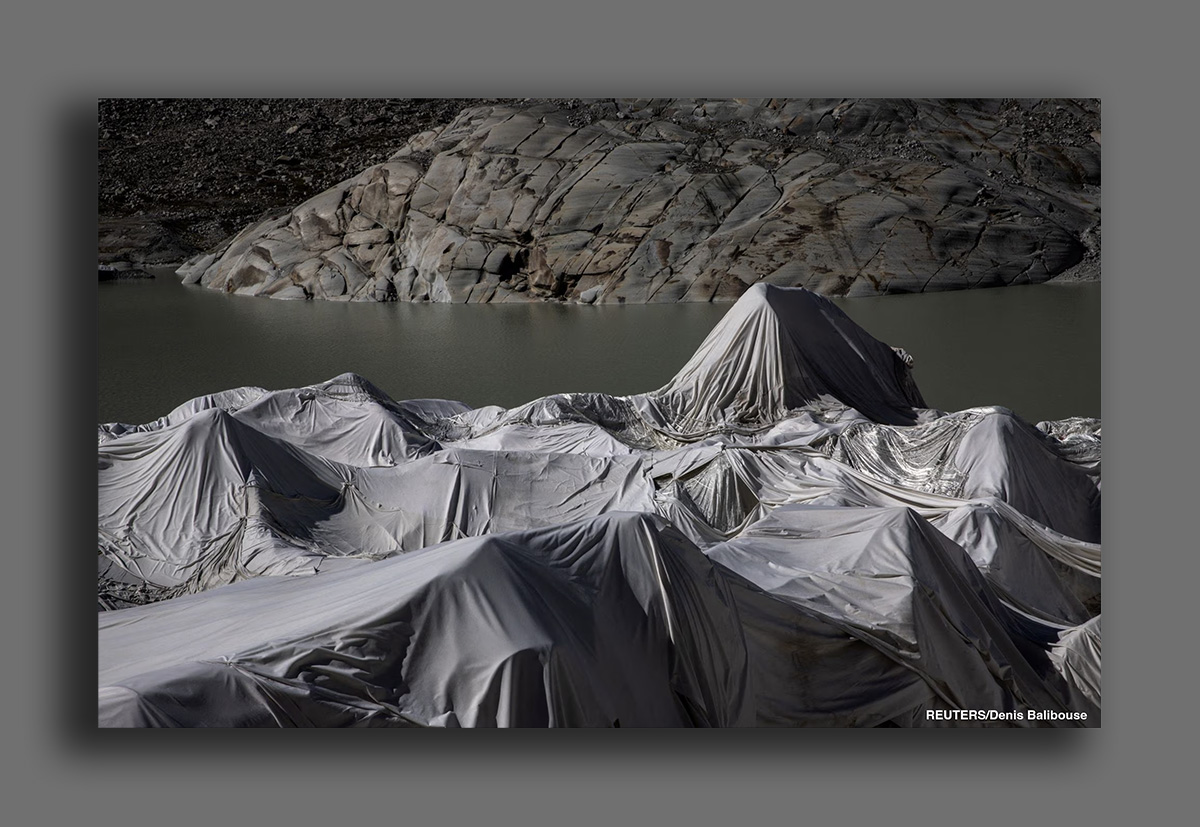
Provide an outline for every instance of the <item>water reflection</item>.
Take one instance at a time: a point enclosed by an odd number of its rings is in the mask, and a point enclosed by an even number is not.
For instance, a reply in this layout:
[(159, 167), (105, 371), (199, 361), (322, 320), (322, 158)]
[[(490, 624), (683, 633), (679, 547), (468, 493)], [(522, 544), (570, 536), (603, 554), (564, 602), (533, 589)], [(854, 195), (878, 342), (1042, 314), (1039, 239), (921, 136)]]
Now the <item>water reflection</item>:
[[(397, 399), (431, 397), (458, 399), (471, 404), (513, 406), (556, 391), (594, 391), (625, 394), (655, 389), (670, 379), (730, 305), (568, 306), (553, 304), (478, 306), (274, 301), (228, 296), (162, 279), (99, 284), (99, 421), (147, 422), (194, 396), (243, 385), (284, 388), (316, 383), (346, 371), (360, 373)], [(878, 339), (906, 348), (916, 359), (916, 378), (929, 404), (949, 410), (984, 404), (1003, 404), (1032, 420), (1100, 414), (1100, 285), (1022, 287), (846, 300), (837, 303)]]

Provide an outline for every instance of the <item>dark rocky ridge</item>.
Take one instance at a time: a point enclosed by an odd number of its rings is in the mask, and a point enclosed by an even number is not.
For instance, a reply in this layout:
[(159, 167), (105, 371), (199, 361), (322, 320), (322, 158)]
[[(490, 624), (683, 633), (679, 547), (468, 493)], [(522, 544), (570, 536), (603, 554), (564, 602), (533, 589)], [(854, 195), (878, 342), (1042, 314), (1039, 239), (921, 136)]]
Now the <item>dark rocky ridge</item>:
[[(1099, 277), (1100, 235), (1100, 110), (1098, 101), (948, 100), (560, 100), (489, 102), (413, 138), (390, 158), (288, 212), (273, 205), (302, 190), (278, 185), (281, 179), (318, 186), (316, 172), (343, 177), (372, 152), (385, 158), (388, 133), (367, 110), (402, 107), (392, 122), (416, 129), (466, 101), (358, 101), (321, 103), (360, 108), (308, 134), (321, 145), (300, 154), (274, 156), (271, 171), (240, 177), (214, 160), (224, 187), (200, 190), (209, 201), (177, 222), (174, 237), (197, 248), (251, 213), (277, 216), (253, 225), (184, 271), (187, 279), (230, 292), (286, 298), (314, 297), (347, 300), (524, 301), (549, 298), (615, 302), (731, 300), (759, 280), (849, 296)], [(241, 142), (257, 151), (303, 132), (287, 109), (261, 128), (272, 108), (314, 103), (248, 101), (205, 104), (242, 106)], [(158, 174), (159, 202), (178, 202), (188, 182)], [(272, 183), (273, 202), (246, 181)], [(260, 200), (229, 195), (256, 192)], [(243, 147), (240, 164), (253, 160)]]

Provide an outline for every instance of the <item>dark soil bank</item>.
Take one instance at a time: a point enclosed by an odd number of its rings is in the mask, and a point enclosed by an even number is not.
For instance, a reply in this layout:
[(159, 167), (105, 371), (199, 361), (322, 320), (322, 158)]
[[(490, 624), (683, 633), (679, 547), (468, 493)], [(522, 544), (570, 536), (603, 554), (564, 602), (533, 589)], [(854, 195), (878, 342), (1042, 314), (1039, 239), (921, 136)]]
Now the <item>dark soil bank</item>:
[(99, 101), (99, 262), (180, 263), (190, 255), (220, 243), (258, 217), (282, 212), (374, 163), (383, 161), (412, 135), (450, 121), (462, 108), (499, 101), (492, 99), (107, 99)]

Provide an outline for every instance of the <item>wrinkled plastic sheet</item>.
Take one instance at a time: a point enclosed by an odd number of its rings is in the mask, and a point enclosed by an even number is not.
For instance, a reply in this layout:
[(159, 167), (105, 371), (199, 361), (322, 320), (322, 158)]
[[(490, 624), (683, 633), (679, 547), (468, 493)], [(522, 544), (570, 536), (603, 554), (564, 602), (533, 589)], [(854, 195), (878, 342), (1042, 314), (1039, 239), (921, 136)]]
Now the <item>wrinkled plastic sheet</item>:
[(510, 410), (433, 399), (398, 402), (351, 373), (312, 387), (279, 391), (243, 387), (195, 399), (150, 424), (103, 424), (99, 430), (100, 721), (114, 726), (867, 725), (946, 725), (934, 710), (1032, 708), (1100, 715), (1100, 422), (1080, 419), (1031, 425), (1002, 407), (946, 413), (926, 408), (901, 355), (857, 327), (828, 300), (804, 291), (759, 286), (742, 297), (667, 387), (631, 397), (559, 393)]

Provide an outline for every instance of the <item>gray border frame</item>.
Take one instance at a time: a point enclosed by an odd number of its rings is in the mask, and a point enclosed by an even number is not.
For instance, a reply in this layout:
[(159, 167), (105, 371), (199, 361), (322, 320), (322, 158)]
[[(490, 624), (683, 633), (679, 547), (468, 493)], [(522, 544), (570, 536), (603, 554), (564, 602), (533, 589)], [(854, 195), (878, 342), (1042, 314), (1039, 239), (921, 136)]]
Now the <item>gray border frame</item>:
[[(1142, 815), (1151, 798), (1166, 809), (1194, 764), (1183, 742), (1191, 717), (1191, 683), (1178, 664), (1192, 653), (1182, 640), (1196, 557), (1189, 517), (1193, 487), (1183, 480), (1196, 371), (1186, 339), (1196, 282), (1177, 239), (1189, 239), (1193, 95), (1182, 87), (1194, 27), (1182, 16), (1149, 8), (1011, 1), (1002, 5), (937, 2), (813, 9), (748, 0), (676, 7), (625, 0), (573, 9), (559, 3), (513, 0), (481, 10), (457, 4), (412, 8), (385, 2), (323, 4), (302, 0), (269, 11), (221, 0), (166, 11), (161, 3), (112, 1), (82, 9), (26, 8), (8, 20), (1, 55), (5, 88), (4, 217), (6, 299), (0, 307), (5, 358), (4, 593), (7, 802), (16, 821), (150, 823), (392, 821), (437, 817), (449, 822), (521, 819), (605, 823), (615, 820), (719, 823), (835, 817), (847, 823), (953, 815), (983, 823)], [(92, 546), (95, 313), (90, 274), (95, 213), (95, 100), (101, 96), (708, 95), (852, 95), (1089, 96), (1103, 99), (1107, 217), (1103, 321), (1109, 571), (1104, 728), (1086, 732), (925, 734), (755, 731), (700, 735), (682, 732), (329, 735), (95, 733), (92, 700), (95, 655), (91, 635), (91, 580), (71, 560)], [(1147, 434), (1137, 423), (1146, 413), (1155, 417)]]

